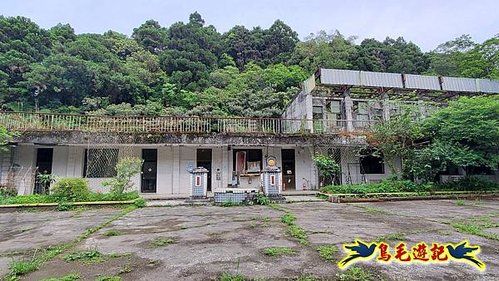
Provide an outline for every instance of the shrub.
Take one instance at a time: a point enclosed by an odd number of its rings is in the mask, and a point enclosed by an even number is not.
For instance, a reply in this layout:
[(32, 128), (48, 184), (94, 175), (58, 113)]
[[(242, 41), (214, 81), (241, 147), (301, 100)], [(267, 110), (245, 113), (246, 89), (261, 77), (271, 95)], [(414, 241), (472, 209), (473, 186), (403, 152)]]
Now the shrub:
[(141, 198), (138, 198), (134, 200), (134, 205), (139, 208), (142, 208), (146, 206), (146, 202), (145, 199)]
[(9, 197), (18, 195), (17, 194), (17, 190), (14, 188), (9, 187), (5, 186), (0, 186), (0, 196)]
[(470, 176), (464, 178), (457, 181), (450, 181), (445, 183), (437, 184), (436, 187), (441, 190), (464, 191), (486, 191), (499, 190), (499, 183), (488, 181), (475, 176)]
[(321, 188), (321, 192), (334, 193), (345, 193), (349, 194), (352, 193), (356, 194), (373, 193), (383, 193), (406, 192), (420, 192), (431, 191), (432, 186), (428, 184), (418, 184), (413, 182), (409, 180), (401, 180), (390, 179), (382, 181), (381, 183), (358, 184), (346, 185), (332, 186), (328, 186)]
[(69, 202), (86, 201), (90, 193), (87, 180), (82, 178), (60, 178), (54, 185), (52, 192), (52, 196), (59, 202)]
[(140, 173), (142, 168), (143, 160), (137, 157), (124, 157), (118, 161), (116, 167), (117, 175), (113, 178), (109, 180), (104, 181), (103, 185), (110, 188), (112, 193), (121, 194), (126, 191), (131, 190), (133, 186), (133, 182), (131, 180), (132, 177)]
[(269, 205), (271, 202), (270, 198), (268, 198), (265, 194), (261, 193), (258, 193), (256, 196), (255, 200), (256, 204), (261, 205)]

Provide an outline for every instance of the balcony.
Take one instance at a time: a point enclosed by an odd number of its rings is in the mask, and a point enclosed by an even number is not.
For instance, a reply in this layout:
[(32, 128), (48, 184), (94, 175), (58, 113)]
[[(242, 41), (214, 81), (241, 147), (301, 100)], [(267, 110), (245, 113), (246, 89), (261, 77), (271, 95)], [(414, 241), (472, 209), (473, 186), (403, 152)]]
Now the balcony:
[(203, 117), (185, 116), (181, 117), (167, 116), (150, 117), (146, 116), (106, 116), (48, 113), (18, 112), (0, 112), (0, 125), (10, 131), (21, 132), (84, 132), (115, 133), (140, 133), (163, 134), (229, 134), (242, 135), (246, 134), (265, 135), (331, 135), (346, 131), (368, 131), (374, 122), (368, 121), (324, 120), (298, 119), (229, 117)]

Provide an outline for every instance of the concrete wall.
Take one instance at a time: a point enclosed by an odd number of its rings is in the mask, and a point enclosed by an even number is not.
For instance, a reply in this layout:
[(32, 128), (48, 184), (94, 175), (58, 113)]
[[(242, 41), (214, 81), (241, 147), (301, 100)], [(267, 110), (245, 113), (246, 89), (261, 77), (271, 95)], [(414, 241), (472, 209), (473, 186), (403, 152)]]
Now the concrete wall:
[[(157, 146), (54, 146), (52, 173), (58, 177), (83, 177), (85, 148), (104, 148), (108, 149), (115, 148), (119, 149), (118, 157), (132, 156), (141, 157), (142, 148), (153, 148), (158, 150), (157, 183), (157, 195), (188, 195), (190, 191), (190, 174), (187, 169), (196, 167), (196, 153), (198, 148), (207, 148), (212, 149), (212, 190), (225, 188), (232, 183), (233, 153), (234, 149), (262, 149), (262, 162), (268, 156), (276, 156), (278, 167), (282, 167), (281, 156), (281, 146), (259, 146), (255, 147), (241, 146), (220, 146), (213, 147), (206, 146)], [(295, 149), (295, 177), (297, 190), (317, 188), (317, 173), (312, 161), (312, 151), (310, 147), (293, 147), (283, 147)], [(36, 149), (44, 146), (26, 145), (18, 145), (15, 149), (15, 163), (21, 167), (18, 177), (21, 178), (24, 173), (29, 170), (34, 171), (36, 160)], [(33, 191), (32, 172), (24, 181), (18, 180), (17, 187), (21, 194), (28, 194)], [(107, 188), (103, 187), (102, 183), (110, 178), (87, 178), (91, 189), (97, 192), (109, 192)], [(256, 176), (249, 182), (247, 177), (241, 178), (241, 188), (260, 188), (260, 178)], [(136, 175), (132, 180), (136, 188), (140, 191), (140, 175)], [(217, 180), (217, 169), (219, 169), (220, 176)]]

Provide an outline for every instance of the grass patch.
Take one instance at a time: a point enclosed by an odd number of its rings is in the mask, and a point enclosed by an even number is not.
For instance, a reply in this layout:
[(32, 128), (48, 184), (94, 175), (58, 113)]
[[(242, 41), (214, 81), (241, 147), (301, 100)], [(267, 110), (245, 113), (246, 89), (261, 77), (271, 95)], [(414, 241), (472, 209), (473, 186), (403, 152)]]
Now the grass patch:
[(230, 201), (225, 201), (220, 204), (221, 207), (231, 207), (244, 206), (244, 204), (242, 203), (240, 203), (232, 201), (228, 200)]
[(322, 280), (314, 276), (308, 275), (305, 276), (301, 276), (295, 279), (291, 279), (291, 280), (300, 281), (318, 281)]
[(113, 276), (99, 276), (99, 277), (94, 280), (96, 281), (120, 281), (122, 280), (121, 277), (115, 275)]
[(175, 242), (172, 238), (158, 237), (151, 241), (151, 244), (155, 247), (162, 247), (175, 243)]
[[(25, 204), (50, 203), (57, 203), (60, 201), (59, 198), (52, 195), (32, 194), (34, 195), (30, 195), (10, 196), (0, 195), (0, 205)], [(81, 200), (87, 202), (110, 201), (125, 201), (134, 200), (140, 197), (137, 192), (125, 192), (121, 194), (111, 193), (98, 193), (90, 192)]]
[(52, 278), (42, 279), (42, 281), (75, 281), (80, 279), (82, 277), (77, 273), (71, 273), (67, 275), (59, 278)]
[(343, 273), (338, 275), (338, 279), (341, 281), (367, 281), (374, 280), (374, 276), (370, 273), (369, 272), (358, 267), (352, 266), (354, 267), (351, 267)]
[(299, 240), (299, 243), (303, 245), (307, 245), (309, 244), (308, 237), (304, 229), (303, 229), (295, 223), (296, 219), (296, 218), (293, 213), (288, 212), (282, 216), (281, 217), (281, 222), (287, 225), (288, 225), (288, 233), (293, 237)]
[(121, 235), (120, 231), (119, 231), (115, 229), (111, 229), (107, 231), (102, 235), (110, 237), (113, 236), (117, 236)]
[(287, 225), (291, 225), (295, 224), (296, 218), (292, 213), (287, 213), (281, 217), (281, 222), (287, 224)]
[(380, 236), (379, 236), (372, 242), (377, 242), (377, 243), (385, 241), (402, 241), (406, 239), (405, 234), (401, 232), (397, 232)]
[(319, 256), (323, 259), (327, 261), (333, 261), (337, 252), (338, 252), (338, 247), (335, 245), (322, 245), (317, 248), (318, 253), (319, 251)]
[(50, 247), (36, 251), (31, 259), (26, 261), (19, 261), (13, 260), (9, 265), (9, 274), (6, 276), (8, 280), (17, 280), (21, 276), (39, 269), (41, 265), (57, 256), (63, 252), (75, 247), (79, 243), (84, 240), (97, 231), (105, 227), (114, 221), (124, 216), (137, 208), (134, 206), (129, 206), (105, 222), (97, 226), (90, 228), (86, 230), (80, 235), (76, 238), (73, 241), (56, 246)]
[(63, 258), (66, 262), (80, 261), (86, 263), (97, 263), (101, 262), (105, 260), (105, 256), (101, 253), (98, 251), (94, 250), (90, 250), (88, 251), (80, 251), (71, 253), (67, 255)]
[(220, 276), (219, 281), (244, 281), (245, 279), (243, 275), (239, 274), (237, 274), (223, 273), (221, 277)]
[(357, 207), (364, 209), (367, 213), (375, 215), (383, 215), (388, 213), (384, 210), (380, 208), (373, 207), (362, 205), (354, 205)]
[(288, 247), (268, 247), (270, 248), (265, 248), (263, 251), (264, 254), (268, 256), (277, 256), (292, 255), (295, 253), (294, 250)]
[(463, 199), (459, 199), (455, 201), (455, 205), (458, 206), (463, 206), (465, 205), (465, 201)]
[(499, 235), (494, 233), (489, 233), (484, 230), (491, 228), (499, 227), (499, 223), (495, 223), (492, 219), (492, 215), (486, 215), (484, 216), (480, 216), (462, 220), (456, 221), (451, 222), (450, 225), (459, 232), (471, 234), (483, 237), (489, 239), (499, 241)]

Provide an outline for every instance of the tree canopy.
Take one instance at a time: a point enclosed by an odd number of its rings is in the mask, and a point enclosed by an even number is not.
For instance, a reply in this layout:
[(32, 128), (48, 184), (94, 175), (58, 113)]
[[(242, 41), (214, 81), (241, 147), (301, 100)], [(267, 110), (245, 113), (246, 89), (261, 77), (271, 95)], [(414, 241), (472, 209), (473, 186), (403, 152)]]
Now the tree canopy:
[(76, 34), (70, 24), (59, 24), (47, 30), (25, 17), (0, 17), (0, 103), (3, 110), (46, 110), (64, 112), (89, 112), (105, 114), (167, 114), (269, 116), (278, 116), (297, 91), (300, 83), (320, 67), (374, 71), (443, 75), (499, 79), (499, 37), (495, 36), (482, 43), (473, 42), (467, 34), (444, 43), (433, 51), (425, 53), (417, 45), (402, 38), (386, 38), (383, 42), (373, 39), (365, 39), (357, 45), (355, 36), (346, 36), (337, 31), (330, 33), (320, 31), (300, 41), (297, 32), (281, 20), (276, 20), (269, 28), (237, 26), (222, 34), (214, 26), (207, 24), (200, 13), (193, 12), (186, 22), (178, 22), (166, 27), (151, 19), (134, 29), (131, 37), (112, 31), (101, 34)]

